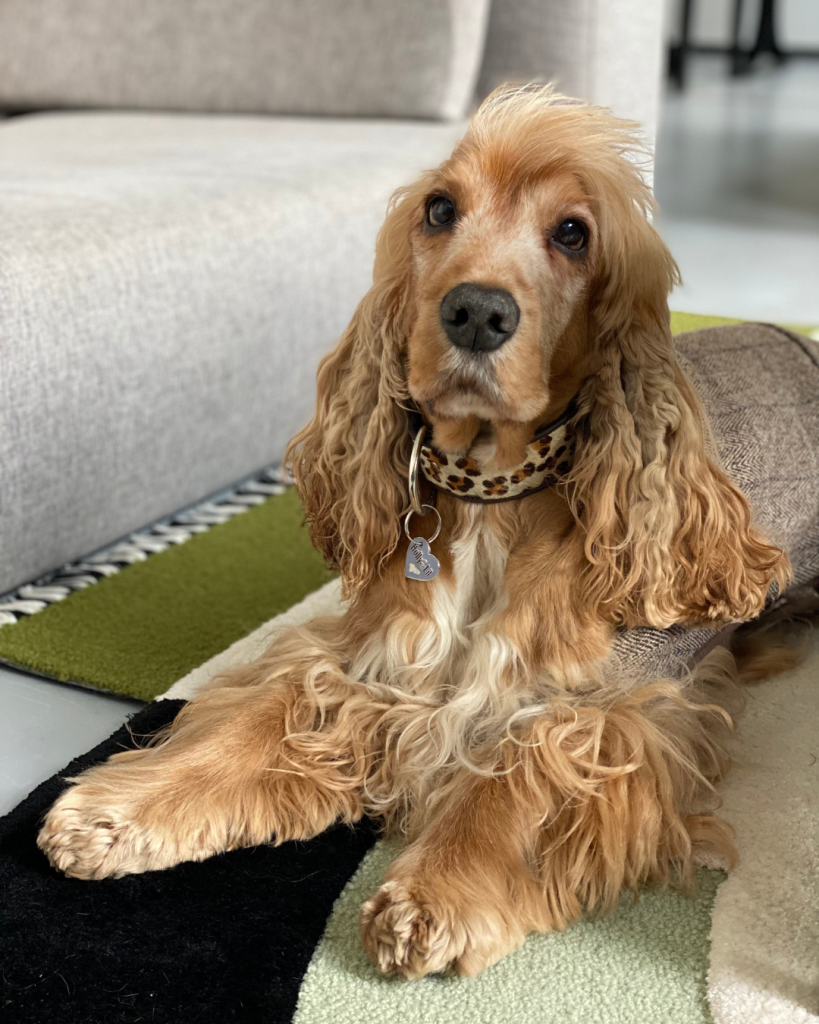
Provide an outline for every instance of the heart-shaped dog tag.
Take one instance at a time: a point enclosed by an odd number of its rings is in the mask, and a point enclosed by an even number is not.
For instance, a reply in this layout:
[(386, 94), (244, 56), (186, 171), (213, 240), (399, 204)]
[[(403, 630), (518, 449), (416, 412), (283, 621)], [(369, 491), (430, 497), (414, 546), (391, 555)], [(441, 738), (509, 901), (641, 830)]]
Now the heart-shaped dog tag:
[(440, 565), (436, 557), (431, 554), (428, 542), (424, 537), (416, 537), (410, 541), (405, 564), (405, 575), (408, 579), (426, 581), (431, 581), (436, 577), (440, 569)]

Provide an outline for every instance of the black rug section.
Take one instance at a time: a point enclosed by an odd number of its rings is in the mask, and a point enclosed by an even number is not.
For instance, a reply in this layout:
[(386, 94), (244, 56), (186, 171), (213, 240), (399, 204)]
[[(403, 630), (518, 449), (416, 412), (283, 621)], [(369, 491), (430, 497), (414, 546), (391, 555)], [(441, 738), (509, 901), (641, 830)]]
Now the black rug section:
[[(235, 851), (202, 863), (181, 865), (167, 871), (94, 882), (71, 880), (53, 871), (34, 843), (39, 821), (63, 788), (62, 776), (73, 775), (133, 743), (126, 727), (41, 786), (0, 823), (0, 1020), (24, 1024), (47, 1022), (51, 1024), (204, 1024), (237, 1021), (290, 1022), (301, 981), (337, 896), (376, 837), (375, 826), (335, 827), (313, 841)], [(140, 712), (128, 723), (135, 734), (147, 734), (172, 720), (183, 701), (159, 701)]]

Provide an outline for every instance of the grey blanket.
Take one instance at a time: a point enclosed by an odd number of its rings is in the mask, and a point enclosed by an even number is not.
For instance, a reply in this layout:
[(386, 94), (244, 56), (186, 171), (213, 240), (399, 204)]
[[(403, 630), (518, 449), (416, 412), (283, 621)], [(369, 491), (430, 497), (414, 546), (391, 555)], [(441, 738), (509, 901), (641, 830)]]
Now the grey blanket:
[[(704, 401), (716, 441), (720, 464), (750, 500), (756, 521), (765, 533), (789, 552), (794, 568), (794, 588), (819, 579), (819, 343), (766, 324), (744, 324), (694, 331), (675, 338), (679, 361)], [(678, 625), (669, 629), (635, 628), (620, 631), (613, 647), (621, 663), (653, 675), (676, 675), (718, 640), (720, 632), (704, 627), (689, 629)]]

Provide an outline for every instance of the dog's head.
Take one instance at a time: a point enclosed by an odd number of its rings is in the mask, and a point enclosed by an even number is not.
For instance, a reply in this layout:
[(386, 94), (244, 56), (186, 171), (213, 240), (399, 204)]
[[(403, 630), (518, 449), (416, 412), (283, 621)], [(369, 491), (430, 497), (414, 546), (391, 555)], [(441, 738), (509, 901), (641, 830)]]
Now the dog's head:
[[(666, 297), (677, 272), (671, 257), (646, 217), (652, 199), (643, 179), (623, 154), (640, 152), (635, 127), (593, 107), (571, 103), (539, 87), (498, 93), (483, 106), (451, 158), (404, 192), (392, 215), (403, 214), (411, 254), (413, 317), (406, 343), (410, 394), (436, 428), (436, 442), (446, 449), (449, 438), (468, 443), (481, 424), (532, 423), (560, 410), (599, 363), (599, 347), (595, 343), (610, 326), (613, 313), (621, 330), (632, 320), (637, 290), (645, 313), (666, 325)], [(627, 300), (615, 313), (611, 304), (621, 296)]]
[(664, 624), (682, 620), (744, 618), (756, 611), (781, 555), (753, 533), (746, 500), (705, 456), (705, 418), (697, 396), (677, 366), (669, 330), (667, 296), (678, 275), (671, 256), (648, 219), (654, 202), (636, 161), (642, 156), (636, 125), (536, 86), (499, 90), (484, 103), (449, 160), (394, 196), (376, 246), (374, 282), (336, 350), (321, 363), (317, 416), (294, 440), (288, 454), (308, 513), (313, 539), (342, 571), (348, 594), (362, 588), (394, 552), (399, 542), (410, 444), (407, 411), (418, 407), (433, 429), (434, 443), (444, 451), (465, 451), (479, 438), (493, 460), (506, 433), (520, 441), (578, 397), (578, 451), (565, 491), (586, 534), (588, 600), (595, 613), (618, 622)]

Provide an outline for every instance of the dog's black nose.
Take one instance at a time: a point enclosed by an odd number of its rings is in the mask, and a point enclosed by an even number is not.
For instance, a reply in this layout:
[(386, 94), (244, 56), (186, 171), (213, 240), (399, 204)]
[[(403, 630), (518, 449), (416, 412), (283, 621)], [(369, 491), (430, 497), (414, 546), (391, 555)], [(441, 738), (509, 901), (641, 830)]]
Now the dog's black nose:
[(440, 316), (443, 327), (452, 344), (462, 348), (485, 352), (496, 350), (515, 333), (520, 317), (520, 310), (514, 298), (507, 290), (470, 283), (462, 283), (450, 290), (440, 304)]

